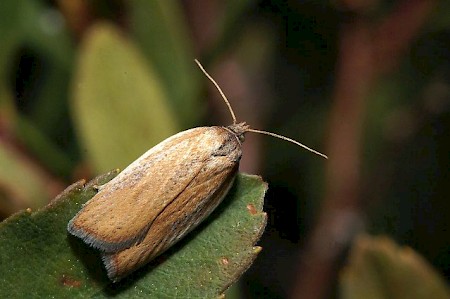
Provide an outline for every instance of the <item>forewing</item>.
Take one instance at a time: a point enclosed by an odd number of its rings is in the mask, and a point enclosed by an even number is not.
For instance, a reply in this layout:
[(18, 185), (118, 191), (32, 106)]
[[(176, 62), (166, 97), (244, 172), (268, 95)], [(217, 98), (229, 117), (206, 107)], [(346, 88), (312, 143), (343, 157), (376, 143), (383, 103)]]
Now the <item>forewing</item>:
[(142, 242), (136, 245), (115, 254), (104, 254), (103, 259), (109, 276), (113, 281), (117, 280), (145, 264), (163, 252), (195, 227), (211, 213), (222, 200), (228, 191), (232, 184), (238, 169), (238, 161), (230, 161), (229, 157), (211, 157), (211, 160), (206, 163), (202, 169), (182, 193), (157, 216)]
[(187, 186), (195, 179), (207, 160), (211, 157), (211, 149), (215, 148), (218, 141), (214, 131), (204, 133), (209, 128), (196, 128), (175, 135), (164, 141), (150, 150), (129, 166), (113, 180), (101, 187), (99, 191), (68, 224), (68, 231), (72, 234), (79, 237), (92, 246), (106, 252), (115, 252), (128, 247), (141, 240), (158, 215), (176, 198), (183, 193)]

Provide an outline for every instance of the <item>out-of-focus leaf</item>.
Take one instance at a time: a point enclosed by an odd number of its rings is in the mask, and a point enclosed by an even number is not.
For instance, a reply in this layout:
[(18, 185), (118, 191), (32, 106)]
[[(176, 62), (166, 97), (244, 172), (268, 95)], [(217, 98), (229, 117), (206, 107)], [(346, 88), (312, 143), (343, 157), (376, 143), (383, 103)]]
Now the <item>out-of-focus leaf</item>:
[(17, 2), (24, 2), (20, 6), (20, 25), (24, 41), (27, 45), (36, 49), (46, 54), (60, 66), (71, 67), (73, 61), (74, 51), (70, 34), (65, 26), (64, 18), (60, 12), (50, 6), (44, 5), (42, 1), (22, 1)]
[(23, 116), (17, 116), (14, 122), (14, 129), (18, 136), (19, 141), (28, 149), (33, 149), (33, 155), (54, 174), (60, 177), (69, 177), (73, 170), (74, 166), (74, 162), (68, 158), (61, 149), (55, 146), (54, 143), (35, 126)]
[(165, 89), (173, 109), (177, 114), (183, 127), (189, 127), (193, 126), (200, 116), (198, 99), (199, 97), (199, 78), (201, 73), (194, 62), (195, 59), (189, 37), (189, 33), (178, 2), (174, 1), (160, 1), (132, 0), (129, 5), (130, 9), (131, 30), (134, 36), (141, 48), (143, 53), (151, 63), (160, 76)]
[(115, 285), (109, 282), (98, 254), (80, 240), (68, 235), (66, 229), (67, 223), (77, 212), (83, 204), (95, 194), (95, 185), (101, 185), (113, 177), (116, 173), (110, 173), (96, 179), (85, 186), (81, 182), (74, 184), (65, 191), (49, 206), (35, 213), (21, 212), (0, 223), (0, 298), (54, 297), (58, 298), (91, 297), (101, 298), (113, 296), (120, 298), (136, 298), (140, 297), (159, 298), (216, 298), (250, 266), (260, 249), (254, 246), (262, 233), (266, 222), (266, 215), (262, 211), (264, 194), (267, 187), (259, 177), (239, 174), (232, 189), (224, 201), (203, 224), (186, 238), (156, 260)]
[(0, 48), (0, 76), (1, 82), (3, 85), (7, 74), (6, 73), (7, 67), (11, 61), (10, 57), (13, 49), (16, 47), (17, 43), (20, 38), (20, 31), (18, 27), (18, 22), (20, 13), (19, 6), (20, 1), (10, 0), (6, 0), (1, 2), (0, 7), (0, 41), (2, 46)]
[(236, 21), (241, 18), (244, 12), (249, 9), (250, 6), (256, 2), (255, 0), (232, 0), (224, 2), (225, 8), (225, 12), (222, 26), (222, 30), (223, 32), (227, 32), (231, 27), (236, 28)]
[(430, 31), (447, 30), (450, 28), (450, 19), (449, 15), (450, 7), (450, 2), (448, 1), (437, 1), (437, 4), (434, 10), (432, 15), (428, 18), (427, 27)]
[[(13, 61), (12, 57), (20, 46), (35, 51), (39, 55), (41, 55), (47, 68), (42, 65), (33, 65), (32, 71), (50, 70), (50, 74), (58, 72), (55, 76), (51, 76), (46, 78), (42, 78), (45, 74), (40, 73), (41, 77), (39, 81), (39, 89), (45, 91), (42, 95), (43, 100), (51, 101), (50, 106), (40, 105), (47, 114), (41, 118), (47, 119), (59, 114), (58, 103), (66, 103), (60, 99), (67, 93), (65, 88), (67, 83), (74, 52), (71, 43), (70, 37), (64, 26), (64, 21), (59, 12), (44, 5), (39, 1), (13, 1), (7, 0), (2, 2), (0, 9), (0, 38), (2, 42), (2, 48), (0, 51), (0, 68), (2, 73), (7, 73), (11, 71), (11, 65), (4, 65)], [(57, 94), (54, 97), (47, 93)], [(9, 80), (5, 77), (2, 82)]]
[(242, 32), (242, 20), (244, 13), (256, 1), (252, 0), (246, 0), (242, 1), (238, 0), (233, 0), (229, 1), (224, 1), (219, 3), (223, 5), (222, 14), (219, 20), (216, 20), (218, 29), (217, 38), (213, 43), (212, 47), (208, 53), (206, 53), (205, 64), (208, 64), (217, 58), (221, 54), (229, 48), (230, 46), (235, 44), (237, 39), (239, 39)]
[(68, 119), (67, 102), (67, 97), (69, 84), (73, 65), (74, 53), (71, 37), (64, 23), (64, 18), (59, 11), (44, 5), (39, 1), (27, 1), (26, 5), (21, 5), (21, 23), (23, 38), (23, 46), (29, 51), (35, 54), (36, 64), (31, 70), (38, 78), (38, 82), (33, 93), (35, 96), (33, 108), (30, 112), (29, 118), (42, 130), (50, 136), (54, 137), (65, 133), (60, 131), (61, 126), (67, 126), (69, 122), (64, 123), (64, 117)]
[(11, 0), (6, 0), (1, 2), (0, 7), (0, 45), (1, 43), (0, 52), (0, 117), (4, 120), (12, 116), (11, 112), (13, 107), (12, 96), (11, 92), (8, 88), (7, 84), (8, 80), (8, 72), (12, 58), (13, 51), (16, 47), (20, 38), (17, 23), (18, 18), (20, 13), (17, 1)]
[(42, 174), (30, 165), (29, 161), (27, 161), (4, 143), (0, 142), (0, 212), (3, 216), (8, 215), (20, 209), (29, 208), (36, 208), (41, 206), (47, 202), (50, 196), (46, 188), (47, 183)]
[[(56, 143), (63, 143), (70, 138), (67, 128), (69, 123), (67, 109), (67, 90), (73, 51), (69, 35), (65, 30), (63, 19), (57, 11), (50, 8), (40, 1), (15, 1), (5, 0), (0, 6), (0, 42), (2, 46), (0, 52), (0, 115), (8, 125), (8, 129), (18, 140), (27, 145), (28, 152), (48, 162), (47, 167), (59, 175), (68, 176), (71, 171), (69, 160), (64, 152), (57, 147)], [(20, 100), (30, 107), (25, 115), (18, 115), (15, 110), (13, 94), (14, 82), (10, 79), (16, 77), (22, 80), (19, 84), (33, 85), (27, 92), (28, 96)], [(22, 59), (34, 62), (26, 66), (30, 69), (23, 70), (20, 65), (13, 65)], [(50, 154), (43, 149), (52, 149), (51, 153), (57, 155), (52, 157), (58, 159), (48, 160)], [(31, 74), (29, 80), (16, 74), (23, 74)]]
[(444, 281), (426, 261), (411, 248), (404, 247), (400, 247), (391, 240), (385, 237), (377, 237), (361, 236), (356, 241), (351, 251), (349, 260), (349, 264), (345, 267), (340, 280), (341, 299), (355, 299), (359, 298), (376, 299), (386, 299), (390, 298), (403, 299), (416, 299), (428, 298), (441, 299), (450, 298), (450, 292)]
[(151, 66), (130, 42), (113, 25), (99, 24), (92, 27), (87, 35), (82, 47), (73, 84), (73, 113), (78, 132), (84, 146), (82, 150), (86, 155), (91, 165), (98, 171), (103, 171), (117, 167), (124, 167), (158, 142), (178, 131), (176, 119), (171, 110), (160, 79), (153, 70)]

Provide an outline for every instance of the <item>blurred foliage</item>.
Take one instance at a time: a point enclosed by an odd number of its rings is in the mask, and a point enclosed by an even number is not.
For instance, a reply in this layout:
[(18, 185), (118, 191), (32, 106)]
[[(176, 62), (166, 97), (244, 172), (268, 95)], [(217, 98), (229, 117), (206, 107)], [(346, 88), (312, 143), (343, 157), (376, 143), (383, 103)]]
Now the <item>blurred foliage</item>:
[[(87, 151), (88, 164), (94, 167), (96, 172), (108, 171), (113, 164), (123, 169), (137, 157), (148, 149), (148, 144), (155, 144), (179, 131), (176, 119), (167, 104), (168, 100), (159, 78), (145, 60), (121, 35), (117, 29), (109, 25), (99, 24), (92, 27), (80, 50), (78, 66), (74, 77), (73, 98), (72, 104), (75, 124), (79, 131), (80, 138)], [(112, 129), (112, 125), (121, 123), (128, 124), (124, 126), (118, 125)]]
[(450, 297), (450, 290), (447, 285), (422, 257), (417, 254), (410, 248), (401, 248), (388, 238), (379, 237), (375, 238), (367, 236), (359, 236), (356, 240), (351, 251), (349, 259), (349, 264), (343, 269), (340, 281), (341, 299), (355, 299), (359, 298), (376, 299), (390, 298), (403, 299), (414, 299), (429, 298), (442, 299)]
[[(223, 124), (216, 107), (227, 113), (224, 103), (208, 102), (202, 91), (209, 82), (202, 77), (192, 59), (198, 58), (226, 90), (240, 120), (247, 120), (256, 128), (281, 133), (320, 150), (326, 147), (327, 125), (332, 101), (341, 25), (361, 11), (370, 21), (383, 19), (400, 1), (376, 0), (298, 1), (291, 0), (167, 1), (3, 0), (0, 4), (0, 164), (0, 217), (4, 218), (21, 209), (42, 206), (69, 184), (80, 178), (90, 178), (100, 172), (124, 166), (165, 137), (196, 125)], [(440, 0), (392, 71), (385, 74), (374, 84), (367, 98), (367, 110), (362, 129), (364, 150), (361, 164), (362, 184), (360, 194), (367, 232), (388, 234), (399, 243), (412, 246), (450, 281), (449, 209), (450, 143), (448, 136), (450, 124), (450, 1)], [(269, 214), (268, 229), (260, 243), (265, 249), (244, 279), (240, 293), (249, 298), (285, 298), (292, 287), (296, 263), (292, 260), (305, 245), (306, 237), (317, 220), (324, 191), (324, 162), (289, 144), (265, 138), (256, 158), (262, 157), (258, 167), (270, 185), (265, 208)], [(226, 77), (220, 70), (234, 68), (234, 73)], [(243, 163), (254, 151), (244, 152)], [(255, 98), (246, 97), (242, 90), (248, 90)], [(250, 135), (246, 144), (253, 144)]]
[(142, 52), (153, 64), (162, 80), (162, 84), (165, 84), (165, 89), (168, 93), (167, 102), (172, 105), (172, 109), (176, 112), (181, 123), (182, 128), (190, 126), (198, 120), (199, 116), (198, 110), (199, 100), (199, 78), (200, 74), (197, 69), (192, 67), (193, 50), (183, 15), (179, 4), (175, 1), (156, 1), (134, 0), (130, 2), (130, 13), (131, 35), (139, 45)]

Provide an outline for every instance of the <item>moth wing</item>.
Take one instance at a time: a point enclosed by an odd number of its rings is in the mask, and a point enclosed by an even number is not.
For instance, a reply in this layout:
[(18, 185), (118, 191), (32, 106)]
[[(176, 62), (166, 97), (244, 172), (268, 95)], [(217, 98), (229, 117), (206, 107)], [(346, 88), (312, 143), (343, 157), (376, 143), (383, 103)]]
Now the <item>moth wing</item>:
[(214, 141), (218, 137), (204, 132), (205, 128), (197, 128), (179, 133), (167, 139), (148, 151), (129, 166), (115, 178), (103, 186), (97, 194), (85, 204), (81, 211), (68, 223), (68, 232), (82, 239), (88, 244), (105, 252), (115, 252), (128, 247), (141, 240), (157, 216), (192, 182), (203, 167), (205, 162), (211, 155), (210, 150), (204, 150), (202, 144)]
[(138, 244), (117, 253), (109, 253), (103, 254), (103, 259), (109, 276), (111, 280), (115, 281), (144, 265), (170, 247), (193, 229), (213, 211), (226, 195), (231, 187), (238, 169), (238, 162), (222, 156), (223, 157), (213, 157), (204, 165), (202, 169), (190, 183), (182, 193), (158, 215), (149, 229), (144, 239)]

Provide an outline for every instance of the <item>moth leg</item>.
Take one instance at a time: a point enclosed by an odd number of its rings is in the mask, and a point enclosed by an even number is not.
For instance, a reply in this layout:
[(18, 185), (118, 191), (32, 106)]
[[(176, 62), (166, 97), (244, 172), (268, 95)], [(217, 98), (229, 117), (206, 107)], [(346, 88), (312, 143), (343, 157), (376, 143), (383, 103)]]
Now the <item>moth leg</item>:
[(102, 184), (104, 185), (93, 185), (93, 188), (98, 192), (102, 190), (106, 184)]

